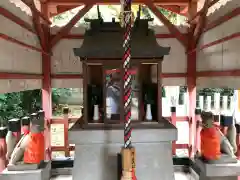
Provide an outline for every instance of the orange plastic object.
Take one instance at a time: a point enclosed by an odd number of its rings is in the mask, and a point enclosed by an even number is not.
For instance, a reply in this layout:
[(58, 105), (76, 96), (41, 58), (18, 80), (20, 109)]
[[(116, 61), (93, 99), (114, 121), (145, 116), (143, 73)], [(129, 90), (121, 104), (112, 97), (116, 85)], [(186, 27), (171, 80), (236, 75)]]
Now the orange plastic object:
[(213, 127), (211, 128), (206, 128), (202, 129), (200, 135), (201, 133), (201, 153), (203, 157), (207, 160), (214, 160), (219, 159), (221, 154), (220, 149), (220, 140), (218, 132), (217, 127)]
[(43, 159), (44, 161), (44, 137), (43, 133), (30, 133), (30, 139), (29, 143), (26, 148), (24, 154), (24, 163), (33, 164), (39, 164)]

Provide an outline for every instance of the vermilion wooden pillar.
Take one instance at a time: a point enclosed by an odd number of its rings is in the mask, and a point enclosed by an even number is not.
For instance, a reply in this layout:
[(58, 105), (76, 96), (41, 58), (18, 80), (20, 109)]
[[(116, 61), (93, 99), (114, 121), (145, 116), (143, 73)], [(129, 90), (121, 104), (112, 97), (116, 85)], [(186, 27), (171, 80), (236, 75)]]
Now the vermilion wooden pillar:
[[(189, 147), (189, 157), (191, 157), (193, 156), (193, 152), (195, 151), (194, 139), (196, 135), (196, 121), (195, 117), (196, 99), (196, 52), (194, 52), (187, 55), (187, 85), (189, 96), (189, 120), (190, 118), (189, 127)], [(194, 28), (192, 25), (189, 29), (188, 34), (188, 43), (187, 52), (192, 51), (190, 50), (195, 49), (196, 45), (196, 44), (193, 39), (194, 39), (193, 36)], [(189, 3), (189, 19), (194, 16), (197, 12), (197, 1), (193, 0)]]
[[(176, 125), (177, 120), (176, 113), (176, 107), (171, 107), (171, 122), (175, 127)], [(172, 153), (175, 157), (176, 153), (176, 141), (173, 141), (172, 144)]]
[(8, 131), (7, 127), (0, 127), (0, 174), (6, 167), (6, 157), (7, 149), (6, 140), (6, 136)]
[(200, 135), (201, 129), (201, 109), (196, 108), (198, 109), (195, 110), (195, 114), (196, 128), (196, 133), (194, 141), (195, 148), (193, 148), (193, 153), (195, 153), (199, 151), (200, 153), (200, 147), (201, 149), (200, 142), (201, 144), (200, 140), (201, 141)]
[(187, 59), (187, 63), (188, 67), (187, 66), (188, 71), (187, 84), (189, 96), (189, 120), (190, 118), (189, 127), (189, 156), (192, 157), (195, 150), (194, 139), (196, 136), (196, 120), (195, 116), (196, 100), (196, 53), (193, 54), (195, 55), (189, 55)]
[[(46, 128), (44, 133), (45, 137), (45, 151), (46, 149), (45, 159), (49, 160), (50, 158), (51, 160), (51, 152), (50, 133), (50, 123), (52, 115), (52, 102), (51, 91), (52, 93), (51, 86), (51, 56), (43, 54), (42, 55), (42, 70), (43, 74), (42, 89), (42, 108), (45, 112), (45, 114)], [(44, 24), (42, 26), (44, 34), (44, 38), (46, 43), (44, 48), (43, 48), (47, 53), (51, 54), (51, 49), (49, 41), (50, 35), (50, 30), (48, 25)], [(47, 4), (42, 4), (41, 9), (42, 13), (47, 17), (48, 17), (48, 8)]]
[(63, 108), (63, 112), (64, 126), (64, 139), (65, 153), (65, 157), (70, 157), (70, 152), (69, 148), (70, 149), (69, 147), (68, 136), (69, 120), (69, 109), (70, 108), (67, 107)]

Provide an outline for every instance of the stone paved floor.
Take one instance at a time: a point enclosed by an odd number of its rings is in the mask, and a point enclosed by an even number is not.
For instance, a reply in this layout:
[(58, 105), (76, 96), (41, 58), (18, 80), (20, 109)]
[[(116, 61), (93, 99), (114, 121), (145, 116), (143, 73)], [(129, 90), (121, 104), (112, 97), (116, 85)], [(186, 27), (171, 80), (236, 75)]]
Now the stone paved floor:
[[(196, 180), (192, 178), (189, 174), (185, 174), (181, 172), (175, 172), (175, 180)], [(70, 175), (62, 175), (60, 176), (58, 176), (51, 179), (53, 180), (72, 180), (72, 176)]]

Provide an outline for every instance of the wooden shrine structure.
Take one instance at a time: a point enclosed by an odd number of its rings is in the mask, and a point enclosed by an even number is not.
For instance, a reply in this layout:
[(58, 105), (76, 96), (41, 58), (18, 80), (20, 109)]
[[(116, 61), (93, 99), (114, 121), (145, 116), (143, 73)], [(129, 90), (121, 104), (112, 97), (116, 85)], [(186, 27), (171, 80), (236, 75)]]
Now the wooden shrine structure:
[[(51, 159), (51, 151), (65, 151), (67, 157), (74, 148), (68, 144), (68, 118), (61, 120), (52, 118), (52, 111), (51, 88), (83, 88), (84, 65), (74, 54), (73, 49), (79, 47), (83, 41), (85, 28), (80, 26), (76, 27), (77, 22), (96, 4), (119, 4), (119, 0), (4, 0), (0, 0), (0, 20), (1, 24), (0, 31), (0, 93), (6, 93), (38, 89), (42, 89), (42, 108), (45, 112), (46, 128), (45, 132), (46, 146), (46, 159)], [(240, 87), (240, 67), (239, 60), (240, 54), (239, 50), (240, 40), (240, 0), (136, 0), (132, 3), (139, 4), (145, 4), (163, 24), (158, 26), (153, 27), (155, 32), (158, 44), (163, 47), (171, 47), (170, 54), (164, 57), (162, 64), (162, 72), (159, 74), (155, 72), (151, 76), (152, 81), (156, 81), (160, 78), (163, 86), (187, 86), (188, 92), (188, 96), (189, 114), (185, 117), (176, 117), (174, 113), (170, 119), (173, 125), (176, 125), (176, 121), (189, 121), (189, 144), (179, 144), (173, 143), (173, 153), (177, 149), (188, 149), (191, 158), (196, 151), (196, 142), (198, 142), (196, 133), (197, 117), (195, 114), (196, 104), (196, 89), (208, 87), (229, 87), (237, 89)], [(50, 140), (50, 124), (64, 124), (65, 128), (65, 147), (51, 147)], [(53, 26), (50, 19), (54, 16), (72, 9), (79, 6), (83, 6), (67, 24), (61, 27)], [(174, 25), (159, 11), (160, 7), (186, 17), (186, 23), (180, 26)]]

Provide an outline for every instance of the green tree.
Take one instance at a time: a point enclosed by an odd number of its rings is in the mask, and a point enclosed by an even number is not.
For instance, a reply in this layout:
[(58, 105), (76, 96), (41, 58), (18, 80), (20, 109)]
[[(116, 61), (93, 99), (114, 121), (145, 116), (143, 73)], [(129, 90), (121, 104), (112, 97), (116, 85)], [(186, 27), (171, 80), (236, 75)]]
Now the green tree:
[[(35, 90), (31, 90), (27, 91), (17, 92), (2, 94), (0, 96), (0, 125), (4, 123), (9, 119), (20, 117), (24, 116), (37, 111), (37, 110), (41, 109), (41, 92), (40, 88)], [(56, 107), (57, 105), (58, 107), (60, 98), (66, 98), (70, 96), (71, 96), (72, 89), (66, 88), (59, 89), (57, 88), (53, 88), (52, 91), (52, 102)]]

